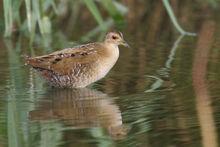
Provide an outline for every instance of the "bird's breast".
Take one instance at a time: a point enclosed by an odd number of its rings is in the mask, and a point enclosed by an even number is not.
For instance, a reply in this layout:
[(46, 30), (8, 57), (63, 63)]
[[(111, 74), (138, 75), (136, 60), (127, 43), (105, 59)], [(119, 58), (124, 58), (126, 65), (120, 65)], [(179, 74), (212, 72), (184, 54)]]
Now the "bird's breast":
[(99, 71), (98, 69), (99, 74), (98, 74), (100, 78), (103, 78), (110, 70), (115, 64), (119, 57), (119, 50), (117, 46), (113, 46), (113, 47), (110, 46), (107, 51), (108, 53), (108, 55), (100, 59), (99, 66), (98, 65)]

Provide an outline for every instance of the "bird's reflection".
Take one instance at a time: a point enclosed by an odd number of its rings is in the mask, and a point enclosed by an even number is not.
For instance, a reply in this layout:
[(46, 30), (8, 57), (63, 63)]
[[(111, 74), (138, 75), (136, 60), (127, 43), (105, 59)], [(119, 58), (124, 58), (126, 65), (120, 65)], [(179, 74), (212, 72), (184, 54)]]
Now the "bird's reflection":
[(126, 127), (122, 123), (122, 118), (121, 113), (118, 106), (114, 102), (112, 98), (105, 94), (101, 92), (86, 88), (81, 89), (51, 89), (46, 95), (44, 99), (40, 102), (38, 107), (34, 110), (29, 113), (30, 120), (35, 120), (39, 121), (57, 119), (62, 121), (65, 125), (72, 126), (76, 128), (82, 128), (101, 127), (106, 128), (111, 136), (116, 139), (120, 139), (120, 138), (125, 136), (127, 131)]

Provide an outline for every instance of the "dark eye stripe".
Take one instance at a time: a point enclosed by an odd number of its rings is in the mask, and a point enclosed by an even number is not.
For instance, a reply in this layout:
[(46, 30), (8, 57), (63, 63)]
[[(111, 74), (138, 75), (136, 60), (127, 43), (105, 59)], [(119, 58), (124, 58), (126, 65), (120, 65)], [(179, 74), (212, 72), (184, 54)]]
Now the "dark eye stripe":
[(123, 35), (120, 31), (118, 32), (121, 37), (123, 38)]

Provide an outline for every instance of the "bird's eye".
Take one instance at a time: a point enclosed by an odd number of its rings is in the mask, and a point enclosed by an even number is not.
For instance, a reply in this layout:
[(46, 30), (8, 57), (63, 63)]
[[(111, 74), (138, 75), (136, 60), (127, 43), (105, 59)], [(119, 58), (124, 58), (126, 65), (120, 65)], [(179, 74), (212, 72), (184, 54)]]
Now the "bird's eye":
[(115, 40), (119, 38), (116, 36), (112, 36), (112, 40), (113, 39)]

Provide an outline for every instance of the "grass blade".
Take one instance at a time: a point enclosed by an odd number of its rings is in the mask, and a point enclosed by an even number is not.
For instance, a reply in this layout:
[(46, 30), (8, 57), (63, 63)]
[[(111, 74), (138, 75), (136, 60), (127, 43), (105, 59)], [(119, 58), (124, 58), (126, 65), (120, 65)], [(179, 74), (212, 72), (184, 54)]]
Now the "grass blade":
[(40, 31), (42, 35), (47, 34), (49, 34), (51, 31), (51, 24), (49, 18), (47, 16), (43, 16), (42, 18), (42, 14), (40, 5), (40, 1), (38, 0), (34, 0), (33, 3), (34, 10), (34, 14), (36, 14), (36, 18), (40, 29)]
[(31, 1), (29, 0), (25, 0), (26, 11), (27, 19), (28, 29), (30, 33), (32, 30), (32, 19), (31, 6)]
[(108, 12), (110, 15), (114, 20), (117, 24), (121, 24), (124, 23), (124, 19), (122, 15), (122, 12), (119, 11), (114, 3), (114, 1), (110, 0), (104, 0), (100, 1), (105, 8)]
[(105, 30), (104, 24), (101, 14), (96, 5), (94, 1), (92, 0), (83, 0), (83, 1), (86, 5), (87, 7), (90, 11), (98, 23), (101, 27), (102, 30)]
[(4, 11), (5, 27), (5, 31), (4, 36), (7, 37), (11, 36), (12, 33), (13, 23), (12, 7), (12, 0), (4, 0), (3, 3)]
[(177, 30), (183, 35), (196, 36), (196, 33), (193, 33), (185, 31), (179, 24), (180, 23), (178, 23), (173, 11), (171, 6), (170, 5), (169, 0), (164, 0), (162, 1), (164, 5), (171, 20)]

